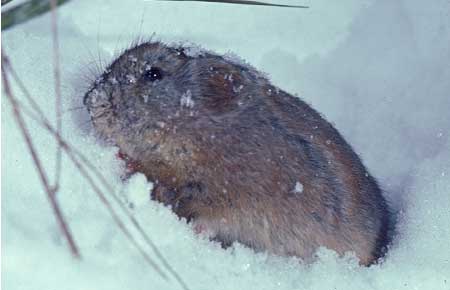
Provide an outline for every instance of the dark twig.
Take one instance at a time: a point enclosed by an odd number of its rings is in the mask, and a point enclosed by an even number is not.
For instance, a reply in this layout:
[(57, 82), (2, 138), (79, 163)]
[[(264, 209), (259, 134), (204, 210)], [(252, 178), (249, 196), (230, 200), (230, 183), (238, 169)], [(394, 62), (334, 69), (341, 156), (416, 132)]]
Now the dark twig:
[(88, 182), (101, 201), (106, 207), (110, 213), (114, 221), (127, 238), (139, 252), (143, 256), (145, 260), (164, 280), (168, 281), (168, 277), (150, 257), (144, 249), (143, 249), (132, 235), (115, 211), (112, 205), (106, 197), (105, 195), (95, 183), (95, 182), (86, 170), (80, 163), (76, 158), (69, 148), (66, 143), (60, 142), (60, 146), (65, 149), (66, 153), (75, 165), (81, 174)]
[[(58, 135), (62, 136), (62, 124), (61, 113), (62, 109), (61, 90), (60, 58), (58, 34), (57, 17), (56, 6), (57, 8), (57, 0), (51, 0), (52, 37), (53, 47), (53, 67), (54, 81), (55, 101), (56, 123), (56, 128)], [(55, 194), (58, 190), (59, 186), (62, 167), (62, 151), (58, 141), (57, 143), (56, 155), (55, 174), (54, 188)]]
[[(32, 0), (16, 6), (2, 13), (1, 26), (1, 30), (5, 30), (10, 28), (15, 25), (25, 22), (49, 11), (51, 7), (49, 0)], [(57, 5), (62, 5), (70, 0), (57, 0)]]
[(10, 64), (9, 61), (2, 63), (3, 68), (9, 72), (14, 80), (17, 84), (34, 111), (37, 112), (40, 118), (45, 119), (45, 115), (36, 102), (32, 97), (21, 80), (18, 76), (14, 69)]
[[(57, 139), (61, 147), (66, 153), (89, 183), (101, 200), (107, 207), (114, 219), (116, 223), (123, 232), (138, 249), (147, 261), (154, 267), (154, 262), (150, 260), (149, 256), (142, 250), (128, 231), (125, 226), (120, 220), (109, 202), (102, 191), (98, 188), (92, 178), (83, 166), (92, 171), (95, 176), (106, 189), (106, 190), (127, 216), (138, 231), (148, 246), (150, 247), (167, 270), (171, 273), (184, 289), (188, 290), (189, 289), (177, 272), (173, 269), (154, 243), (145, 232), (136, 219), (129, 211), (126, 207), (114, 193), (115, 191), (100, 172), (84, 155), (72, 146), (67, 143), (45, 119), (38, 118), (34, 115), (29, 113), (28, 116), (32, 117), (40, 125), (44, 128)], [(160, 269), (157, 273), (161, 273)]]
[[(148, 255), (138, 244), (119, 217), (105, 195), (96, 184), (91, 176), (84, 166), (86, 166), (102, 184), (113, 199), (127, 216), (149, 247), (151, 248), (167, 270), (174, 276), (177, 281), (185, 290), (189, 289), (185, 283), (174, 269), (170, 265), (156, 246), (124, 204), (120, 200), (114, 192), (114, 188), (108, 183), (106, 179), (94, 165), (80, 152), (73, 146), (67, 143), (57, 131), (50, 123), (19, 78), (9, 63), (4, 64), (5, 66), (19, 85), (19, 87), (23, 92), (35, 113), (32, 112), (22, 106), (22, 111), (50, 133), (58, 142), (60, 147), (68, 156), (78, 169), (84, 178), (86, 178), (91, 186), (99, 197), (102, 203), (105, 205), (112, 216), (116, 224), (143, 256), (146, 261), (162, 276), (166, 279), (167, 278), (151, 259)], [(20, 102), (16, 101), (19, 107)]]
[(102, 184), (112, 196), (116, 203), (118, 203), (123, 212), (124, 212), (138, 231), (146, 243), (153, 251), (164, 266), (175, 278), (181, 285), (185, 290), (189, 289), (177, 272), (173, 269), (154, 243), (146, 233), (135, 218), (129, 211), (123, 203), (118, 199), (117, 195), (113, 194), (114, 190), (95, 166), (83, 155), (79, 151), (72, 149), (79, 159), (95, 174)]
[(1, 57), (3, 64), (1, 69), (2, 73), (2, 79), (6, 96), (10, 102), (12, 106), (15, 120), (19, 127), (27, 146), (37, 170), (42, 184), (47, 194), (47, 196), (55, 215), (60, 228), (68, 243), (72, 256), (78, 259), (81, 258), (80, 253), (66, 222), (55, 195), (55, 193), (51, 188), (44, 170), (25, 123), (19, 106), (17, 101), (13, 95), (10, 87), (8, 77), (4, 68), (10, 63), (8, 59), (5, 55), (2, 48), (2, 53)]
[(290, 8), (309, 8), (308, 6), (292, 5), (274, 4), (265, 2), (257, 1), (236, 0), (157, 0), (160, 1), (171, 1), (198, 2), (216, 3), (235, 4), (251, 5), (264, 6), (281, 7)]
[(1, 5), (4, 5), (12, 1), (13, 0), (1, 0)]

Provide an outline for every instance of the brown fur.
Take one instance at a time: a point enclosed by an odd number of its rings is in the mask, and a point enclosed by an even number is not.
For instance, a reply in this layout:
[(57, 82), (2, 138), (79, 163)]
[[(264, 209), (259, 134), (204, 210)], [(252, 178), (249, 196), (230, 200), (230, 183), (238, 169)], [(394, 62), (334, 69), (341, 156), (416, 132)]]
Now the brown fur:
[[(375, 180), (369, 175), (358, 157), (335, 129), (307, 104), (270, 84), (268, 80), (252, 68), (209, 53), (189, 57), (180, 50), (157, 43), (144, 43), (126, 51), (115, 61), (86, 95), (85, 102), (91, 114), (96, 131), (117, 146), (135, 162), (139, 163), (139, 170), (156, 183), (153, 198), (171, 206), (175, 213), (188, 219), (225, 245), (238, 241), (255, 249), (285, 256), (294, 255), (310, 261), (318, 247), (323, 246), (335, 250), (341, 255), (348, 251), (355, 252), (362, 264), (369, 265), (380, 257), (386, 244), (389, 215), (386, 203)], [(146, 71), (157, 66), (163, 73), (161, 79), (149, 81), (145, 76)], [(293, 190), (298, 182), (304, 188), (300, 193)]]

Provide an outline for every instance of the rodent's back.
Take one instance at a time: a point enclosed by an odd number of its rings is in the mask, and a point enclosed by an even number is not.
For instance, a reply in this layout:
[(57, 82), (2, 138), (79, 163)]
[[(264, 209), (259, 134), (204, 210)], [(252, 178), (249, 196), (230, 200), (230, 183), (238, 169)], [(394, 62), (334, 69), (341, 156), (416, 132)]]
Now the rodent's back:
[(217, 239), (228, 244), (236, 240), (256, 249), (265, 250), (281, 255), (295, 255), (309, 260), (320, 245), (340, 252), (354, 251), (363, 264), (370, 264), (381, 255), (381, 248), (385, 246), (388, 223), (387, 207), (377, 184), (364, 167), (357, 156), (334, 128), (306, 104), (283, 92), (277, 92), (274, 87), (271, 94), (262, 102), (244, 109), (225, 125), (200, 127), (192, 134), (193, 140), (203, 140), (196, 145), (201, 153), (196, 164), (203, 169), (191, 175), (188, 179), (198, 181), (201, 196), (184, 215), (188, 218), (192, 215), (213, 232)]
[[(369, 264), (378, 258), (386, 242), (389, 215), (385, 201), (376, 182), (367, 171), (358, 157), (335, 129), (314, 110), (302, 101), (271, 85), (268, 80), (251, 67), (239, 64), (210, 53), (190, 57), (179, 50), (156, 43), (138, 47), (139, 56), (150, 55), (148, 60), (139, 59), (142, 69), (138, 67), (133, 77), (139, 84), (130, 88), (108, 88), (108, 94), (111, 98), (108, 119), (97, 113), (89, 92), (86, 97), (96, 130), (105, 134), (132, 159), (140, 163), (140, 170), (156, 184), (154, 198), (171, 205), (176, 213), (207, 229), (214, 238), (226, 244), (238, 241), (251, 247), (280, 255), (293, 255), (309, 260), (320, 245), (340, 252), (354, 251), (363, 264)], [(161, 79), (147, 84), (147, 68), (160, 68)], [(122, 61), (135, 56), (131, 49), (118, 59)], [(170, 64), (165, 64), (164, 54), (157, 54), (163, 50), (171, 59)], [(139, 96), (147, 95), (151, 100), (142, 103)], [(94, 88), (105, 92), (104, 85)], [(130, 111), (138, 112), (138, 116), (130, 115)]]

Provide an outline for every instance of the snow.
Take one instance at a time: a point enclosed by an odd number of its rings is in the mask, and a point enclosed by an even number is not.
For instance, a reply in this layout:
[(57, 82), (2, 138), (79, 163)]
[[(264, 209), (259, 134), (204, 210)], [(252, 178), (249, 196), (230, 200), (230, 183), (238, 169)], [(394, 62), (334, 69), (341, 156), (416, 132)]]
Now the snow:
[(195, 103), (194, 102), (192, 98), (192, 94), (190, 90), (187, 90), (185, 93), (184, 92), (180, 98), (180, 106), (182, 107), (193, 108)]
[[(163, 254), (191, 289), (417, 289), (450, 290), (450, 113), (450, 7), (447, 0), (437, 0), (427, 6), (416, 0), (404, 1), (304, 1), (311, 9), (276, 9), (264, 7), (149, 1), (71, 1), (59, 10), (64, 111), (64, 137), (86, 155), (101, 171)], [(360, 267), (351, 255), (339, 259), (332, 251), (320, 249), (318, 261), (311, 265), (303, 265), (295, 258), (283, 258), (255, 252), (238, 244), (226, 250), (204, 237), (195, 235), (191, 226), (177, 219), (170, 209), (154, 202), (146, 202), (146, 194), (153, 186), (139, 173), (124, 183), (120, 177), (125, 170), (124, 162), (116, 158), (117, 149), (101, 144), (89, 134), (88, 114), (81, 106), (82, 96), (102, 68), (139, 36), (150, 39), (155, 31), (154, 39), (194, 43), (218, 53), (234, 53), (269, 76), (275, 84), (308, 102), (334, 124), (362, 158), (368, 169), (379, 181), (396, 214), (397, 230), (392, 246), (384, 262), (370, 267)], [(10, 106), (2, 94), (2, 287), (9, 290), (30, 289), (181, 289), (172, 277), (167, 282), (151, 269), (118, 229), (87, 183), (65, 157), (58, 199), (83, 256), (82, 261), (74, 261), (68, 253), (19, 131), (13, 120)], [(53, 102), (52, 49), (49, 14), (2, 33), (2, 45), (19, 75), (49, 118), (54, 121)], [(27, 121), (44, 165), (53, 178), (55, 142), (34, 122)], [(15, 83), (12, 91), (23, 100)]]
[(297, 181), (295, 184), (295, 186), (293, 192), (299, 194), (297, 193), (302, 193), (303, 191), (303, 184)]

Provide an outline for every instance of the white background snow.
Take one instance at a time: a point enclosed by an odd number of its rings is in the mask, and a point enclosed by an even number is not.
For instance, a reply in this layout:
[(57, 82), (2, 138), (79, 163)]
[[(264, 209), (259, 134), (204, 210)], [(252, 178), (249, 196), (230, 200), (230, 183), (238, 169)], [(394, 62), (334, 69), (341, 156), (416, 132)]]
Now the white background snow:
[[(147, 1), (72, 1), (58, 9), (62, 70), (65, 137), (99, 167), (113, 185), (135, 204), (133, 212), (171, 264), (192, 289), (312, 289), (316, 290), (377, 289), (450, 289), (450, 4), (449, 0), (419, 1), (415, 0), (341, 1), (303, 1), (312, 8), (306, 10), (245, 6)], [(398, 217), (397, 232), (390, 250), (383, 263), (368, 268), (359, 266), (351, 257), (337, 258), (332, 251), (320, 250), (320, 260), (311, 265), (302, 265), (297, 259), (268, 256), (237, 245), (226, 250), (194, 234), (190, 226), (176, 218), (168, 208), (146, 200), (150, 185), (141, 174), (134, 176), (125, 185), (120, 179), (124, 164), (115, 157), (116, 149), (102, 146), (88, 133), (84, 110), (69, 110), (81, 106), (81, 98), (88, 84), (85, 80), (100, 62), (104, 65), (139, 36), (149, 39), (154, 32), (157, 39), (196, 44), (219, 53), (233, 52), (269, 75), (275, 84), (307, 101), (337, 127), (360, 155), (372, 174), (377, 177)], [(57, 195), (83, 256), (81, 261), (72, 260), (61, 236), (21, 136), (13, 120), (9, 103), (2, 97), (2, 289), (70, 290), (75, 289), (181, 289), (174, 280), (164, 281), (150, 268), (114, 225), (95, 195), (68, 160), (64, 160), (62, 189)], [(54, 119), (50, 15), (48, 14), (2, 33), (2, 46), (22, 79), (50, 118)], [(46, 167), (51, 174), (54, 166), (54, 141), (33, 122), (27, 122)], [(18, 88), (13, 85), (14, 93), (21, 98)]]

